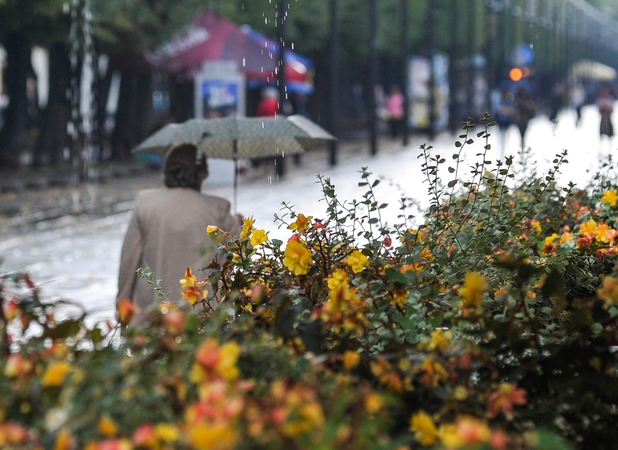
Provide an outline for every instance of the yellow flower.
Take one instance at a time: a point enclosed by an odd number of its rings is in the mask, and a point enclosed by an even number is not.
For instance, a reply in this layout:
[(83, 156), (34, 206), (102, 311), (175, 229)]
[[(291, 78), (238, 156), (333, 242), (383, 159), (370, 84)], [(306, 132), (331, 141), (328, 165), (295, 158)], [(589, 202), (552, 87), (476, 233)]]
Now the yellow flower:
[(42, 387), (60, 386), (63, 382), (66, 376), (71, 372), (72, 368), (71, 364), (65, 361), (59, 361), (61, 362), (56, 362), (47, 367), (42, 379)]
[(379, 412), (384, 408), (385, 404), (384, 400), (383, 400), (382, 396), (375, 392), (371, 392), (365, 397), (364, 402), (366, 411), (370, 414), (375, 414)]
[(431, 334), (431, 340), (428, 347), (431, 350), (437, 349), (443, 351), (447, 349), (451, 339), (453, 335), (450, 330), (445, 331), (441, 329), (436, 329)]
[(574, 235), (572, 233), (565, 231), (560, 237), (560, 245), (562, 245), (572, 240)]
[(605, 276), (602, 282), (602, 286), (598, 289), (597, 293), (600, 299), (604, 300), (606, 309), (614, 304), (618, 303), (618, 279), (611, 276)]
[(207, 228), (207, 233), (210, 234), (214, 234), (218, 232), (220, 230), (219, 227), (211, 225), (208, 225)]
[(462, 298), (465, 307), (478, 307), (482, 305), (483, 301), (483, 296), (488, 287), (486, 278), (483, 275), (476, 272), (467, 272), (465, 276), (464, 286), (460, 288), (458, 292)]
[(205, 423), (200, 423), (188, 429), (189, 439), (193, 448), (200, 450), (232, 450), (236, 447), (238, 436), (230, 423), (219, 423), (215, 424)]
[(220, 352), (221, 358), (217, 366), (217, 370), (226, 380), (233, 380), (237, 378), (239, 374), (239, 370), (236, 364), (241, 351), (240, 347), (237, 343), (232, 341), (220, 347)]
[(189, 266), (186, 270), (184, 279), (179, 280), (182, 289), (185, 290), (195, 287), (197, 279), (196, 277), (192, 275), (192, 271), (190, 267)]
[(616, 204), (618, 201), (618, 192), (615, 190), (606, 190), (601, 198), (601, 202), (609, 204), (609, 206), (613, 208)]
[(290, 224), (288, 228), (292, 230), (296, 230), (299, 234), (305, 231), (309, 228), (309, 224), (313, 216), (306, 217), (301, 213), (302, 214), (298, 214), (296, 221)]
[(592, 219), (591, 219), (586, 222), (582, 223), (580, 226), (580, 234), (586, 236), (590, 235), (594, 235), (596, 233), (597, 223)]
[(118, 431), (117, 425), (114, 420), (106, 415), (101, 417), (98, 423), (97, 428), (100, 433), (106, 436), (111, 437), (115, 436)]
[(542, 232), (542, 228), (540, 222), (537, 220), (533, 219), (530, 223), (532, 230), (536, 231), (537, 234), (539, 234)]
[(544, 243), (545, 245), (550, 244), (552, 244), (554, 241), (555, 240), (559, 238), (558, 234), (557, 233), (553, 233), (552, 235), (545, 238)]
[(56, 437), (56, 441), (54, 446), (54, 450), (70, 450), (73, 446), (73, 438), (70, 432), (63, 428), (57, 433)]
[(303, 275), (307, 273), (312, 262), (313, 262), (311, 252), (299, 242), (295, 240), (288, 241), (284, 254), (283, 264), (295, 275)]
[(348, 277), (345, 271), (341, 269), (338, 269), (330, 275), (327, 279), (327, 285), (331, 291), (336, 290), (341, 286), (348, 285)]
[(421, 377), (421, 380), (424, 384), (429, 385), (436, 387), (442, 382), (448, 381), (449, 374), (441, 363), (431, 358), (426, 358), (423, 362), (421, 369), (423, 373)]
[(324, 310), (333, 313), (337, 313), (341, 312), (343, 306), (342, 301), (349, 300), (351, 297), (352, 293), (349, 286), (347, 273), (343, 269), (338, 269), (326, 279), (329, 290), (329, 301), (325, 303), (325, 307)]
[(431, 417), (423, 411), (416, 413), (411, 417), (410, 430), (415, 433), (415, 438), (422, 446), (429, 446), (435, 443), (438, 437), (438, 431)]
[(254, 219), (253, 217), (249, 217), (245, 219), (244, 220), (243, 225), (243, 229), (241, 230), (240, 237), (244, 239), (245, 238), (249, 237), (253, 228), (254, 223)]
[(354, 250), (348, 257), (347, 261), (351, 268), (354, 273), (358, 273), (362, 271), (368, 264), (368, 258), (364, 254), (357, 250)]
[(598, 242), (609, 243), (611, 239), (610, 240), (610, 236), (614, 236), (613, 235), (614, 230), (613, 230), (605, 223), (599, 223), (595, 231), (595, 237)]
[(344, 368), (348, 371), (349, 371), (354, 368), (358, 365), (361, 359), (361, 355), (358, 352), (349, 350), (344, 353), (343, 358), (343, 362)]
[(183, 289), (182, 298), (186, 299), (192, 305), (199, 301), (203, 300), (205, 297), (205, 293), (198, 284), (196, 277), (192, 275), (191, 268), (187, 268), (184, 279), (179, 280), (182, 288)]
[(164, 442), (169, 443), (179, 440), (180, 436), (180, 432), (177, 427), (171, 424), (160, 423), (155, 426), (155, 436), (160, 440)]
[(451, 449), (455, 449), (461, 447), (465, 444), (464, 440), (460, 437), (457, 428), (455, 424), (445, 424), (440, 427), (439, 433), (440, 439), (442, 443), (446, 448)]
[(257, 229), (252, 232), (251, 237), (251, 245), (253, 246), (257, 246), (262, 244), (268, 240), (268, 237), (266, 232), (262, 229)]

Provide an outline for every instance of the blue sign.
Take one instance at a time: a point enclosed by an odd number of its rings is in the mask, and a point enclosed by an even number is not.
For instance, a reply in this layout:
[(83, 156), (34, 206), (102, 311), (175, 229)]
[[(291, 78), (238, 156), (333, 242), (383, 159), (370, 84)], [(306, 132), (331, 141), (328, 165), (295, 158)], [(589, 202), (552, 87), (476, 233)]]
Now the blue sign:
[(522, 67), (531, 65), (534, 61), (535, 57), (535, 53), (531, 46), (526, 44), (521, 44), (513, 49), (511, 56), (511, 61), (514, 66), (518, 67)]
[(217, 117), (221, 117), (233, 115), (237, 112), (239, 105), (239, 101), (240, 83), (236, 80), (214, 79), (202, 80), (201, 91), (204, 117), (208, 118)]

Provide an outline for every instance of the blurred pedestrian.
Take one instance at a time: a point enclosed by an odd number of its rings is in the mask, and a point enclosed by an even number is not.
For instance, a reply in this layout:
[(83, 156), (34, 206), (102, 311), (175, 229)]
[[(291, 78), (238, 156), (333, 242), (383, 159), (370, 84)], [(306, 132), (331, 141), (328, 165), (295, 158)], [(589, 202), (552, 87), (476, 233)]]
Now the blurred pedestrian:
[(571, 93), (571, 103), (576, 112), (576, 126), (579, 126), (581, 122), (581, 118), (582, 108), (585, 104), (586, 94), (584, 87), (581, 82), (576, 82), (572, 88)]
[(386, 107), (388, 114), (388, 119), (390, 134), (393, 139), (396, 139), (400, 134), (404, 119), (404, 97), (399, 86), (395, 84), (390, 87), (389, 94), (386, 100)]
[(514, 105), (515, 115), (515, 122), (521, 135), (521, 144), (522, 150), (525, 146), (525, 135), (530, 121), (536, 114), (536, 105), (534, 101), (525, 89), (521, 89), (516, 92)]
[(230, 215), (230, 204), (226, 199), (202, 194), (201, 187), (208, 174), (206, 157), (198, 158), (196, 146), (185, 143), (173, 149), (165, 161), (163, 172), (163, 188), (143, 191), (138, 194), (135, 205), (123, 243), (119, 271), (117, 300), (124, 298), (131, 300), (141, 311), (133, 319), (132, 325), (142, 325), (148, 320), (147, 311), (162, 301), (153, 287), (145, 279), (139, 278), (136, 272), (138, 268), (149, 268), (161, 282), (162, 291), (169, 294), (169, 301), (180, 301), (182, 292), (179, 281), (188, 267), (195, 273), (205, 268), (214, 257), (221, 261), (223, 257), (210, 239), (206, 229), (210, 224), (235, 235), (239, 235), (241, 218)]
[(378, 133), (380, 134), (386, 131), (389, 117), (389, 114), (386, 105), (386, 101), (387, 97), (385, 94), (384, 88), (381, 84), (377, 84), (374, 88), (375, 109), (377, 124)]
[(596, 105), (599, 111), (601, 117), (600, 124), (600, 137), (607, 136), (611, 140), (614, 134), (613, 124), (611, 118), (613, 111), (613, 107), (614, 99), (608, 86), (602, 86), (599, 92), (599, 95), (596, 101)]
[(557, 122), (557, 117), (560, 111), (564, 106), (565, 102), (566, 92), (565, 83), (559, 82), (553, 87), (550, 105), (550, 113), (549, 120), (555, 123)]
[(279, 93), (277, 89), (270, 87), (266, 87), (262, 92), (262, 99), (258, 105), (257, 112), (257, 117), (265, 117), (274, 116), (279, 113)]
[(501, 145), (501, 154), (503, 157), (506, 144), (506, 136), (508, 129), (514, 122), (514, 113), (515, 115), (514, 102), (515, 98), (512, 92), (509, 88), (503, 88), (501, 92), (501, 96), (495, 112), (496, 122), (500, 131)]

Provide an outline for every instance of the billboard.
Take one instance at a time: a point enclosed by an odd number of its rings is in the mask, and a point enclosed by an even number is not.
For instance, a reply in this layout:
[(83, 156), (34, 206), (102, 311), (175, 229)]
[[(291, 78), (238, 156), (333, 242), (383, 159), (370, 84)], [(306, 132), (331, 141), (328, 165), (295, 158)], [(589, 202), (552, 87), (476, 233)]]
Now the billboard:
[[(408, 127), (415, 129), (428, 129), (430, 118), (430, 103), (431, 69), (429, 57), (415, 56), (410, 57), (408, 67), (408, 102), (409, 118)], [(448, 78), (448, 57), (444, 54), (435, 54), (433, 60), (434, 94), (434, 130), (443, 130), (448, 126), (449, 114), (449, 102), (450, 94)]]

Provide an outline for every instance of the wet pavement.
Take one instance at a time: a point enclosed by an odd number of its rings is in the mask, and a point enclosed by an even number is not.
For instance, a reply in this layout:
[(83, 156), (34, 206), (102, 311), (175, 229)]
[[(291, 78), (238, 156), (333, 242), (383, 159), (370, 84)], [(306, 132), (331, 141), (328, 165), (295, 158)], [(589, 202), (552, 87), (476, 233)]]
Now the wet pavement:
[[(36, 282), (41, 284), (43, 296), (48, 299), (63, 297), (76, 301), (99, 318), (113, 318), (120, 249), (136, 193), (141, 189), (160, 186), (160, 173), (139, 166), (125, 165), (123, 174), (110, 175), (98, 183), (69, 183), (55, 185), (41, 180), (38, 185), (7, 187), (7, 176), (0, 174), (0, 257), (3, 261), (0, 271), (27, 270)], [(254, 216), (257, 227), (267, 229), (269, 236), (287, 240), (290, 232), (273, 222), (274, 214), (283, 215), (282, 202), (291, 203), (296, 211), (316, 217), (322, 217), (326, 208), (317, 179), (318, 173), (332, 179), (340, 200), (358, 199), (367, 189), (358, 186), (362, 166), (385, 179), (376, 189), (377, 200), (390, 204), (382, 213), (383, 220), (391, 224), (398, 222), (398, 200), (403, 195), (418, 199), (423, 206), (427, 204), (426, 186), (423, 182), (419, 146), (428, 140), (422, 136), (412, 136), (409, 145), (403, 149), (400, 143), (385, 139), (380, 141), (378, 155), (370, 156), (368, 141), (344, 142), (340, 144), (339, 164), (331, 168), (327, 149), (316, 150), (302, 156), (302, 164), (297, 166), (288, 158), (286, 178), (277, 181), (271, 163), (249, 169), (240, 177), (234, 209), (246, 216)], [(550, 166), (555, 154), (566, 148), (572, 150), (560, 178), (562, 185), (571, 180), (583, 187), (610, 151), (617, 151), (607, 142), (601, 142), (598, 135), (598, 112), (591, 106), (584, 109), (583, 126), (575, 128), (575, 113), (567, 110), (561, 115), (557, 127), (541, 115), (531, 122), (527, 139), (532, 149), (532, 158), (541, 172)], [(204, 191), (234, 201), (233, 180), (233, 165), (230, 161), (210, 160), (210, 175)], [(433, 152), (448, 158), (455, 151), (454, 136), (444, 132), (435, 139)], [(513, 126), (506, 135), (506, 155), (516, 153), (519, 145), (519, 134)], [(465, 151), (466, 160), (472, 161), (482, 149), (482, 143), (476, 143)], [(494, 150), (499, 147), (498, 130), (493, 130), (491, 140)], [(184, 270), (179, 267), (179, 279)]]

